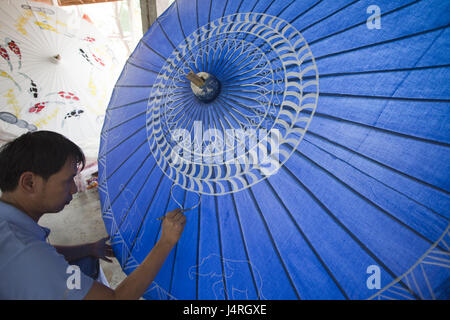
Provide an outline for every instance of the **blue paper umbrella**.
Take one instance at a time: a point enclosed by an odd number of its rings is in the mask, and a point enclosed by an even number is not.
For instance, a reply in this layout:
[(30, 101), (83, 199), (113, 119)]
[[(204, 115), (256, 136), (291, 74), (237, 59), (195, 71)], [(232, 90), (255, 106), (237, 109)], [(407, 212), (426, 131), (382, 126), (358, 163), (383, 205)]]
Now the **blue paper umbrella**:
[(102, 133), (99, 157), (100, 195), (105, 226), (112, 238), (115, 255), (128, 275), (142, 262), (160, 236), (161, 222), (157, 218), (178, 207), (186, 208), (187, 222), (183, 235), (144, 296), (150, 299), (442, 299), (450, 297), (449, 221), (450, 215), (450, 29), (450, 2), (438, 0), (372, 1), (333, 0), (326, 1), (244, 0), (178, 0), (157, 20), (142, 39), (126, 64), (113, 92)]

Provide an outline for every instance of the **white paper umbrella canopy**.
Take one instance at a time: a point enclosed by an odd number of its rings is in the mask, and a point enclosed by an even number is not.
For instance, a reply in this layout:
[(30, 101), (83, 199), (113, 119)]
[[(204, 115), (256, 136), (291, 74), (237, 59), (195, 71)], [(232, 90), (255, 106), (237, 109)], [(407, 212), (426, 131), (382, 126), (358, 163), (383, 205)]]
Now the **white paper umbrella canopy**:
[(107, 43), (91, 24), (73, 15), (69, 15), (60, 8), (30, 1), (2, 1), (0, 9), (0, 131), (16, 137), (23, 133), (42, 129), (55, 131), (63, 134), (82, 147), (88, 157), (94, 156), (98, 149), (99, 136), (104, 114), (116, 76), (117, 61)]

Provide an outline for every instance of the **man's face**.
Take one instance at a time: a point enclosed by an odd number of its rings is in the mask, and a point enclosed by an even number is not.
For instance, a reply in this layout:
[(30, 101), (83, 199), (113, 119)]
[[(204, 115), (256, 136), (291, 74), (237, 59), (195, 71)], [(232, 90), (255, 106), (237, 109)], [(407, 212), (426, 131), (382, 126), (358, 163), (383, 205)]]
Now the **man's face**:
[(48, 213), (55, 213), (61, 211), (72, 199), (72, 194), (76, 193), (77, 189), (74, 178), (78, 170), (77, 165), (73, 158), (69, 157), (61, 170), (49, 177), (47, 181), (42, 178), (42, 186), (40, 196), (40, 202), (43, 212)]

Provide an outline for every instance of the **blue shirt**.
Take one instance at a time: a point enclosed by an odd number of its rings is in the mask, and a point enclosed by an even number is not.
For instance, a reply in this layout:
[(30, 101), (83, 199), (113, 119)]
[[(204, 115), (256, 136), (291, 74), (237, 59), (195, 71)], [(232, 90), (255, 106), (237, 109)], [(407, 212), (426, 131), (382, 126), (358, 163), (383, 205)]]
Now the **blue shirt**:
[(91, 287), (94, 280), (75, 269), (70, 267), (64, 256), (58, 253), (55, 248), (46, 242), (50, 230), (40, 226), (25, 213), (10, 205), (0, 201), (0, 299), (83, 299)]

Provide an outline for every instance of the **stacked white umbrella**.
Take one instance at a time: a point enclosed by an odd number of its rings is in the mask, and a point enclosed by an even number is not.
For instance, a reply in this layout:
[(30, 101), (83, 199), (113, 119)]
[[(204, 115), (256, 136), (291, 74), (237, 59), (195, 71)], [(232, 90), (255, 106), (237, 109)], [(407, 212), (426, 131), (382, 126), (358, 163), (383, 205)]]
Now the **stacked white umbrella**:
[(105, 111), (117, 75), (116, 71), (117, 61), (107, 42), (95, 29), (92, 24), (74, 15), (70, 15), (60, 8), (30, 1), (2, 1), (0, 9), (0, 137), (6, 141), (28, 131), (47, 130), (59, 132), (80, 145), (88, 157), (95, 157), (98, 149), (99, 137)]

